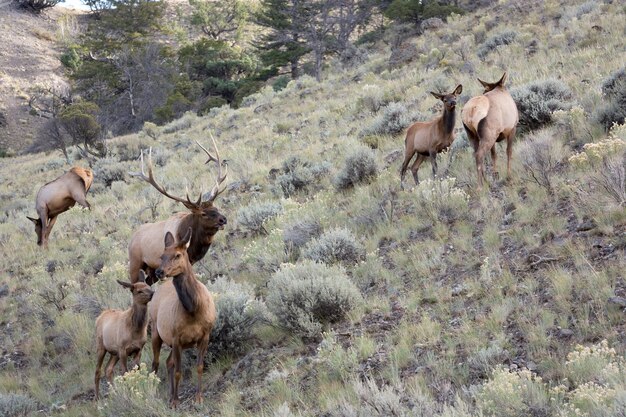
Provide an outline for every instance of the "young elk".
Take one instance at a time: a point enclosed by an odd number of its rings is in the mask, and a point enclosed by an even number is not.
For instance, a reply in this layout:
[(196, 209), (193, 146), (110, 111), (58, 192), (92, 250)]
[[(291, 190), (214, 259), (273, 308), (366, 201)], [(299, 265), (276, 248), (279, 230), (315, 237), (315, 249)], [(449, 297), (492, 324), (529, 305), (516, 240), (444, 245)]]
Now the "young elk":
[(459, 84), (453, 92), (446, 94), (430, 93), (435, 97), (443, 102), (444, 106), (443, 113), (440, 117), (427, 122), (417, 122), (411, 125), (408, 129), (405, 140), (405, 157), (401, 169), (401, 188), (404, 188), (403, 183), (404, 176), (409, 163), (415, 154), (418, 154), (411, 168), (412, 173), (416, 184), (419, 184), (418, 175), (418, 169), (427, 156), (431, 158), (433, 179), (436, 175), (437, 169), (436, 155), (449, 147), (454, 140), (455, 110), (457, 102), (457, 97), (462, 93), (462, 85)]
[(170, 385), (170, 405), (175, 408), (179, 402), (178, 389), (181, 376), (181, 350), (197, 346), (197, 371), (198, 377), (197, 390), (195, 399), (197, 403), (202, 403), (202, 391), (201, 386), (204, 356), (208, 347), (209, 337), (216, 319), (216, 311), (212, 296), (204, 285), (196, 279), (189, 261), (187, 250), (190, 244), (193, 229), (189, 228), (181, 241), (176, 242), (172, 233), (168, 231), (165, 235), (164, 242), (165, 249), (161, 257), (161, 263), (155, 274), (161, 279), (165, 276), (174, 277), (160, 285), (149, 307), (149, 315), (151, 324), (153, 357), (152, 371), (158, 372), (160, 352), (163, 341), (172, 348), (167, 361), (167, 367)]
[(207, 252), (217, 232), (223, 229), (228, 220), (213, 205), (215, 198), (225, 190), (219, 188), (226, 178), (228, 168), (222, 175), (222, 164), (215, 140), (211, 135), (215, 149), (215, 156), (208, 152), (200, 143), (196, 142), (208, 156), (206, 163), (213, 161), (217, 162), (218, 170), (216, 183), (208, 197), (203, 201), (202, 193), (196, 202), (192, 202), (188, 196), (184, 199), (169, 194), (154, 178), (152, 168), (151, 153), (148, 159), (148, 175), (144, 171), (142, 152), (142, 173), (131, 173), (131, 175), (136, 176), (152, 185), (160, 193), (173, 200), (181, 203), (191, 211), (175, 214), (166, 220), (154, 223), (148, 223), (140, 226), (132, 236), (129, 246), (129, 274), (131, 282), (136, 282), (139, 270), (143, 269), (148, 271), (147, 283), (152, 284), (157, 280), (153, 272), (159, 267), (161, 255), (164, 251), (163, 238), (169, 230), (179, 241), (188, 228), (192, 228), (194, 234), (187, 251), (192, 264), (202, 259)]
[(498, 82), (488, 83), (478, 79), (484, 88), (484, 93), (469, 100), (465, 105), (462, 112), (462, 121), (469, 140), (473, 147), (478, 178), (478, 189), (482, 188), (484, 176), (483, 162), (486, 152), (490, 151), (493, 164), (494, 175), (497, 179), (497, 160), (495, 143), (507, 139), (507, 177), (510, 177), (512, 146), (517, 124), (519, 119), (516, 104), (504, 86), (507, 76), (506, 71)]
[(127, 360), (128, 356), (134, 355), (134, 365), (139, 366), (142, 348), (147, 339), (147, 304), (152, 299), (154, 292), (145, 282), (145, 272), (140, 271), (138, 282), (133, 284), (117, 280), (120, 285), (131, 290), (133, 301), (132, 307), (124, 311), (111, 309), (103, 311), (96, 320), (96, 338), (97, 364), (95, 374), (95, 400), (99, 399), (99, 387), (102, 363), (107, 352), (111, 355), (106, 366), (106, 376), (109, 382), (112, 383), (113, 371), (117, 362), (121, 359), (122, 373), (127, 372)]
[(30, 220), (35, 224), (35, 229), (37, 236), (37, 244), (47, 249), (49, 235), (56, 221), (56, 217), (60, 214), (68, 210), (78, 202), (82, 207), (90, 209), (90, 205), (86, 199), (86, 195), (93, 181), (93, 174), (91, 170), (78, 167), (73, 167), (67, 172), (54, 180), (43, 185), (39, 190), (36, 197), (36, 210), (39, 218), (37, 219), (26, 216)]

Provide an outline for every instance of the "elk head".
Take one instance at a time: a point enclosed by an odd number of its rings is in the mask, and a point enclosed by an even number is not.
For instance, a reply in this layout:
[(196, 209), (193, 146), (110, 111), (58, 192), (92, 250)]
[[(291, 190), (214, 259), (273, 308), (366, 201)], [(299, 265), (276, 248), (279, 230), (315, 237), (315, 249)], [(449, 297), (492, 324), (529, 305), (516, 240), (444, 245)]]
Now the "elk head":
[(159, 267), (155, 272), (157, 278), (162, 279), (166, 276), (170, 276), (174, 277), (182, 274), (188, 271), (191, 267), (188, 257), (187, 252), (190, 242), (192, 233), (192, 229), (189, 227), (185, 235), (180, 241), (176, 242), (174, 236), (169, 232), (166, 233), (164, 240), (165, 250), (161, 257), (161, 263)]
[(154, 294), (154, 290), (145, 282), (146, 277), (144, 272), (142, 269), (139, 274), (139, 281), (133, 284), (132, 283), (116, 280), (120, 285), (130, 290), (133, 296), (133, 300), (139, 304), (147, 304), (152, 298)]
[(42, 235), (42, 223), (41, 219), (37, 219), (26, 216), (30, 221), (34, 223), (35, 227), (35, 231), (37, 235), (37, 245), (41, 246), (43, 244)]
[(451, 93), (443, 94), (432, 92), (431, 93), (434, 97), (442, 101), (444, 105), (446, 110), (451, 111), (455, 109), (457, 102), (457, 98), (462, 92), (462, 86), (460, 83)]
[(484, 94), (495, 89), (495, 88), (500, 87), (504, 88), (504, 84), (507, 78), (507, 74), (506, 72), (502, 75), (501, 79), (494, 83), (490, 83), (483, 81), (480, 79), (477, 80), (483, 85), (484, 89), (483, 94)]

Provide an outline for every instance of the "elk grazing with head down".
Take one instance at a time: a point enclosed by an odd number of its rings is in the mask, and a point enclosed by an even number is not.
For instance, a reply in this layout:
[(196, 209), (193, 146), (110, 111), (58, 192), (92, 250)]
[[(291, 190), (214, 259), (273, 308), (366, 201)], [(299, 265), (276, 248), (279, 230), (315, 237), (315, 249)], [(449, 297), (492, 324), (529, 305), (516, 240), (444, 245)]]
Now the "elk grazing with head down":
[(111, 355), (106, 366), (106, 376), (109, 382), (112, 383), (113, 371), (116, 364), (120, 359), (123, 373), (127, 372), (127, 358), (134, 354), (134, 365), (139, 366), (141, 351), (147, 339), (147, 304), (152, 299), (154, 292), (145, 282), (145, 275), (141, 270), (138, 282), (133, 284), (117, 280), (120, 285), (131, 290), (133, 301), (132, 307), (124, 311), (118, 310), (104, 310), (96, 320), (96, 341), (97, 363), (95, 374), (95, 400), (99, 399), (99, 388), (102, 363), (107, 352)]
[(206, 286), (196, 279), (187, 255), (193, 230), (189, 227), (182, 240), (177, 242), (169, 230), (164, 237), (164, 250), (159, 268), (155, 272), (160, 279), (166, 276), (173, 278), (160, 285), (149, 307), (149, 313), (152, 335), (153, 362), (151, 371), (158, 372), (161, 345), (164, 342), (172, 348), (167, 360), (167, 367), (170, 386), (170, 405), (175, 408), (178, 403), (178, 389), (181, 376), (181, 350), (197, 346), (197, 372), (198, 376), (196, 402), (202, 403), (202, 392), (201, 385), (205, 353), (207, 349), (210, 335), (216, 319), (216, 311), (213, 299)]
[(493, 175), (497, 177), (497, 159), (495, 143), (507, 139), (507, 177), (510, 177), (512, 150), (512, 145), (519, 117), (516, 105), (511, 96), (504, 86), (507, 76), (506, 71), (498, 82), (488, 83), (478, 79), (485, 89), (483, 95), (471, 98), (465, 105), (462, 112), (462, 121), (469, 140), (473, 147), (478, 178), (478, 189), (482, 188), (484, 176), (483, 162), (486, 152), (490, 151), (493, 164)]
[(215, 149), (215, 156), (208, 152), (200, 143), (196, 142), (208, 156), (206, 163), (216, 161), (218, 168), (216, 183), (208, 197), (203, 201), (202, 193), (196, 202), (192, 202), (187, 194), (186, 199), (174, 196), (167, 192), (164, 187), (157, 183), (153, 175), (151, 154), (148, 159), (148, 175), (144, 173), (143, 158), (143, 152), (141, 157), (143, 170), (139, 173), (131, 173), (152, 185), (160, 193), (171, 199), (182, 203), (191, 212), (178, 213), (163, 221), (144, 224), (132, 235), (129, 247), (129, 273), (131, 282), (136, 282), (140, 270), (144, 269), (148, 271), (147, 283), (151, 284), (157, 281), (154, 272), (160, 265), (160, 257), (164, 250), (163, 238), (168, 231), (172, 233), (176, 239), (180, 240), (189, 227), (193, 230), (193, 236), (187, 251), (192, 264), (202, 259), (207, 252), (214, 238), (215, 234), (227, 224), (227, 219), (213, 205), (214, 200), (224, 189), (219, 190), (226, 177), (228, 168), (222, 175), (222, 164), (215, 141), (211, 135)]
[(37, 244), (47, 249), (49, 236), (58, 215), (68, 210), (77, 203), (83, 207), (90, 209), (90, 205), (86, 199), (86, 195), (93, 181), (93, 174), (91, 170), (78, 167), (73, 167), (69, 171), (52, 181), (47, 183), (40, 188), (36, 197), (36, 210), (39, 218), (37, 219), (26, 216), (30, 220), (35, 224), (35, 229), (37, 236)]
[(457, 97), (462, 93), (462, 85), (459, 84), (453, 92), (446, 94), (430, 93), (435, 97), (443, 102), (444, 106), (442, 116), (427, 122), (417, 122), (413, 124), (408, 128), (405, 140), (405, 157), (401, 169), (401, 186), (403, 189), (403, 179), (409, 163), (415, 154), (418, 154), (411, 168), (412, 173), (416, 184), (419, 184), (418, 175), (418, 171), (421, 164), (427, 157), (431, 157), (433, 179), (436, 175), (437, 169), (436, 155), (449, 147), (454, 140), (455, 111), (457, 102)]

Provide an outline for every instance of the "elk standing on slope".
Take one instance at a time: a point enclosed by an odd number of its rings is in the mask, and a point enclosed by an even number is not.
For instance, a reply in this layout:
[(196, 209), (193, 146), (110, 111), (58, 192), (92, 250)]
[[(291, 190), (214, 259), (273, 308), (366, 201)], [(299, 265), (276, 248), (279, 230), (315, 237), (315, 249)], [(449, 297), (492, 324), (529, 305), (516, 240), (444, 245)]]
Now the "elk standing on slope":
[(444, 94), (439, 94), (431, 91), (433, 96), (442, 101), (444, 105), (443, 114), (437, 118), (428, 122), (417, 122), (411, 125), (408, 129), (405, 141), (405, 156), (401, 171), (401, 186), (403, 189), (403, 181), (405, 173), (409, 163), (415, 154), (418, 154), (411, 168), (412, 173), (416, 184), (419, 184), (418, 175), (418, 169), (426, 157), (431, 157), (433, 179), (436, 175), (437, 171), (436, 155), (449, 147), (454, 140), (455, 110), (457, 102), (457, 97), (462, 93), (462, 85), (459, 84), (452, 93)]
[(187, 251), (193, 230), (189, 228), (181, 241), (176, 242), (173, 235), (168, 230), (164, 239), (165, 248), (160, 266), (155, 273), (160, 278), (167, 276), (174, 277), (160, 285), (149, 307), (149, 312), (152, 335), (153, 360), (152, 371), (158, 372), (161, 345), (164, 342), (172, 348), (167, 361), (167, 367), (170, 385), (170, 405), (175, 408), (178, 403), (178, 389), (181, 376), (181, 356), (182, 350), (196, 346), (198, 350), (197, 355), (197, 367), (198, 381), (195, 402), (202, 403), (202, 391), (201, 387), (204, 359), (212, 329), (216, 319), (216, 311), (212, 296), (206, 287), (194, 275)]
[(504, 86), (507, 76), (506, 71), (498, 82), (488, 83), (478, 79), (485, 89), (483, 95), (474, 97), (465, 104), (462, 113), (462, 121), (469, 140), (473, 147), (478, 178), (478, 189), (482, 188), (484, 173), (483, 161), (487, 150), (491, 152), (494, 175), (497, 179), (497, 159), (495, 143), (507, 139), (507, 177), (510, 177), (512, 146), (517, 124), (519, 120), (518, 111), (515, 103), (511, 96)]
[(37, 244), (47, 249), (49, 236), (58, 215), (68, 210), (78, 202), (82, 207), (90, 209), (90, 205), (86, 199), (86, 195), (93, 181), (93, 172), (89, 169), (84, 169), (80, 167), (73, 167), (67, 172), (54, 180), (43, 185), (39, 190), (36, 197), (36, 210), (39, 218), (37, 219), (26, 216), (30, 220), (35, 224), (35, 229), (37, 236)]
[(138, 173), (131, 173), (152, 185), (160, 193), (171, 199), (182, 203), (190, 212), (178, 213), (163, 221), (144, 224), (132, 235), (129, 247), (129, 273), (131, 282), (136, 282), (140, 270), (144, 269), (148, 271), (147, 283), (151, 284), (157, 281), (154, 272), (159, 266), (161, 255), (164, 251), (163, 238), (169, 230), (178, 240), (182, 239), (184, 233), (191, 227), (194, 234), (187, 251), (192, 264), (202, 259), (207, 252), (214, 238), (215, 234), (227, 224), (227, 219), (213, 205), (215, 198), (225, 190), (219, 188), (226, 178), (227, 170), (222, 174), (222, 165), (219, 153), (214, 139), (211, 135), (215, 149), (215, 156), (208, 152), (203, 146), (196, 142), (210, 158), (206, 162), (216, 161), (218, 168), (218, 173), (215, 185), (207, 198), (202, 202), (202, 193), (196, 202), (192, 202), (188, 196), (184, 199), (169, 194), (164, 187), (157, 183), (153, 175), (151, 154), (148, 159), (148, 175), (144, 171), (142, 152), (142, 171)]
[(97, 364), (95, 374), (95, 400), (99, 399), (99, 387), (102, 363), (107, 352), (111, 355), (106, 366), (106, 378), (112, 384), (113, 370), (117, 362), (121, 360), (122, 373), (127, 372), (127, 360), (128, 356), (134, 355), (134, 365), (139, 366), (141, 351), (147, 339), (147, 304), (152, 299), (154, 292), (145, 282), (144, 272), (140, 271), (139, 282), (133, 284), (117, 280), (120, 285), (130, 289), (133, 297), (132, 307), (124, 311), (118, 310), (104, 310), (96, 320), (96, 336)]

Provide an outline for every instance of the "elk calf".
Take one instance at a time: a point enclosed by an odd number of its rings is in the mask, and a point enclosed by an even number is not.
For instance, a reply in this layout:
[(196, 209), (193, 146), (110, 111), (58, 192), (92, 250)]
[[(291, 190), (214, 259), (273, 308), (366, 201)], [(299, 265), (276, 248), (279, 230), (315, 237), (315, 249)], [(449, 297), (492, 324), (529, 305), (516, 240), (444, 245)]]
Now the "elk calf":
[(116, 364), (120, 359), (123, 373), (127, 372), (127, 360), (128, 356), (134, 355), (134, 365), (138, 366), (141, 358), (141, 351), (147, 339), (147, 304), (152, 299), (154, 292), (145, 282), (145, 274), (141, 270), (139, 282), (133, 284), (117, 280), (120, 285), (130, 289), (133, 299), (132, 307), (124, 311), (108, 309), (102, 312), (96, 320), (96, 340), (97, 362), (95, 374), (95, 400), (99, 399), (99, 387), (102, 363), (107, 352), (111, 355), (106, 366), (106, 376), (109, 382), (112, 383), (113, 371)]
[(198, 376), (196, 402), (202, 403), (202, 390), (201, 385), (205, 353), (207, 349), (210, 335), (216, 319), (216, 311), (212, 296), (206, 287), (194, 275), (187, 251), (191, 239), (192, 229), (188, 228), (187, 232), (180, 242), (176, 242), (172, 233), (167, 232), (164, 239), (165, 248), (159, 268), (155, 272), (160, 279), (166, 276), (174, 277), (159, 286), (149, 308), (152, 337), (153, 360), (152, 371), (158, 372), (161, 345), (164, 342), (172, 348), (167, 360), (167, 365), (170, 387), (170, 405), (175, 408), (179, 402), (178, 389), (181, 376), (181, 356), (182, 350), (196, 346), (198, 351), (196, 368)]
[(405, 157), (401, 169), (401, 188), (403, 188), (403, 181), (405, 173), (409, 163), (415, 154), (418, 154), (411, 168), (415, 183), (419, 184), (418, 175), (418, 171), (420, 166), (426, 157), (431, 157), (433, 179), (436, 175), (437, 169), (436, 155), (449, 147), (454, 140), (455, 110), (457, 102), (457, 97), (462, 93), (462, 85), (459, 84), (453, 92), (446, 94), (430, 93), (435, 97), (443, 102), (444, 106), (443, 113), (440, 117), (427, 122), (417, 122), (411, 125), (408, 129), (405, 140)]
[(36, 198), (36, 210), (39, 218), (37, 219), (26, 216), (30, 220), (35, 224), (35, 229), (37, 236), (37, 244), (46, 248), (48, 244), (48, 240), (50, 233), (58, 215), (68, 210), (77, 203), (83, 207), (90, 209), (90, 205), (86, 199), (86, 195), (93, 181), (93, 172), (89, 169), (84, 169), (80, 167), (73, 167), (66, 173), (52, 181), (47, 183), (39, 189)]
[(473, 147), (478, 178), (478, 189), (481, 189), (485, 178), (483, 165), (485, 154), (490, 150), (494, 174), (497, 178), (497, 159), (495, 143), (507, 139), (507, 177), (510, 177), (512, 146), (517, 124), (519, 120), (518, 111), (515, 103), (511, 96), (504, 86), (507, 76), (506, 71), (498, 82), (488, 83), (478, 79), (484, 88), (484, 93), (469, 100), (465, 105), (462, 111), (462, 121), (469, 140)]

